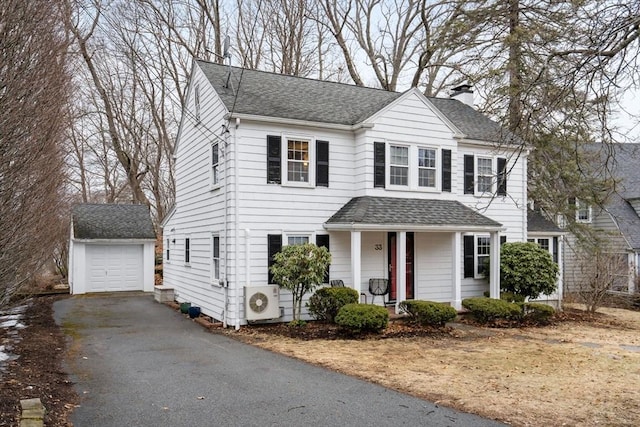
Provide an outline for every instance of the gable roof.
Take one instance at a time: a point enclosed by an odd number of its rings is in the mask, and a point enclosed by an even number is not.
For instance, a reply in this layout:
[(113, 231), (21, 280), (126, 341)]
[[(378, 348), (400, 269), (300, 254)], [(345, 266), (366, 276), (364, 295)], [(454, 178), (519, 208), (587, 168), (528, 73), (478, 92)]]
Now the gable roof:
[[(229, 111), (242, 114), (347, 125), (354, 125), (362, 122), (402, 96), (402, 93), (333, 82), (226, 66), (197, 59), (197, 63)], [(474, 109), (457, 100), (428, 97), (431, 104), (470, 139), (493, 142), (507, 141), (510, 136), (500, 125)], [(231, 75), (227, 84), (230, 69)]]
[(544, 216), (543, 216), (541, 212), (537, 210), (527, 209), (527, 231), (530, 233), (538, 233), (561, 234), (565, 233), (558, 226)]
[(613, 163), (612, 164), (612, 174), (615, 178), (621, 180), (616, 189), (619, 194), (626, 200), (640, 198), (640, 144), (626, 143), (628, 144), (609, 144), (606, 149), (611, 150)]
[(635, 210), (628, 201), (619, 195), (614, 194), (609, 199), (605, 208), (607, 212), (611, 215), (625, 239), (631, 248), (635, 250), (640, 250), (640, 218)]
[(80, 204), (73, 208), (72, 217), (74, 238), (79, 239), (152, 239), (156, 238), (148, 207), (144, 205), (136, 204)]
[(410, 199), (404, 198), (363, 196), (353, 198), (327, 220), (325, 225), (327, 229), (351, 227), (384, 225), (387, 229), (391, 226), (406, 226), (432, 228), (449, 228), (499, 230), (503, 225), (480, 214), (459, 202), (451, 200)]

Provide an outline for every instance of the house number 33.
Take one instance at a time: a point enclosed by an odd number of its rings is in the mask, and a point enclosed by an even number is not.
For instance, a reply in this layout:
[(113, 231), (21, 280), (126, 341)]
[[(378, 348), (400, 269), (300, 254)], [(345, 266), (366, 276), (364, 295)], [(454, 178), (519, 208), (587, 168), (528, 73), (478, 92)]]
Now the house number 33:
[(379, 251), (381, 251), (383, 249), (383, 245), (381, 244), (375, 244), (374, 246), (374, 250)]

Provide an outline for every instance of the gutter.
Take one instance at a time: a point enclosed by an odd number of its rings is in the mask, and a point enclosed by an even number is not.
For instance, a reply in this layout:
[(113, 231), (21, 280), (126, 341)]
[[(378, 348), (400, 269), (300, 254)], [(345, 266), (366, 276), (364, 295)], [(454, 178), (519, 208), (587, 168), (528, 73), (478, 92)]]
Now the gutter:
[(375, 125), (372, 123), (364, 123), (364, 122), (351, 125), (334, 123), (328, 123), (304, 120), (282, 118), (238, 113), (227, 113), (224, 118), (228, 120), (235, 119), (271, 123), (271, 124), (294, 125), (304, 127), (320, 128), (347, 131), (354, 131), (362, 129), (372, 129)]

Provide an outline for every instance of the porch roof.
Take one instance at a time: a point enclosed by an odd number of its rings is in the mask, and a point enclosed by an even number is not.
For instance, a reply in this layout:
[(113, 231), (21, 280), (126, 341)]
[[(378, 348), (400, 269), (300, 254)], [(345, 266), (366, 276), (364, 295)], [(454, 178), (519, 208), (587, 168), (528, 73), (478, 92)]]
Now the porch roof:
[(329, 230), (403, 230), (446, 231), (500, 231), (503, 225), (483, 215), (457, 201), (453, 200), (414, 199), (402, 198), (363, 196), (353, 198), (325, 222), (324, 227)]

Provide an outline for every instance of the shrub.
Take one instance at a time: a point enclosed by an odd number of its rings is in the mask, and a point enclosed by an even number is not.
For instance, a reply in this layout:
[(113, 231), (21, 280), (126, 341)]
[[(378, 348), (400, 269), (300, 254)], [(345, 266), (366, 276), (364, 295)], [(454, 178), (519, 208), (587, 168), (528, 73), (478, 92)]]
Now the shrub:
[(522, 318), (522, 310), (519, 305), (502, 300), (481, 297), (464, 299), (462, 302), (463, 307), (470, 310), (475, 319), (480, 322), (485, 323), (500, 319), (513, 320)]
[[(524, 303), (525, 299), (525, 297), (521, 295), (515, 294), (511, 292), (501, 292), (500, 295), (500, 299), (508, 302), (517, 303)], [(483, 293), (485, 297), (489, 297), (490, 295), (490, 291), (486, 291)]]
[(307, 304), (308, 309), (310, 313), (315, 319), (333, 322), (341, 307), (347, 304), (357, 303), (359, 298), (358, 292), (354, 289), (342, 287), (325, 287), (317, 290), (310, 298)]
[(549, 305), (540, 303), (520, 303), (521, 309), (524, 315), (524, 320), (526, 320), (541, 324), (547, 324), (555, 313), (555, 309)]
[(388, 326), (389, 314), (386, 308), (380, 306), (365, 304), (345, 304), (339, 311), (335, 319), (335, 323), (347, 330), (353, 333), (370, 332), (380, 332)]
[(408, 314), (411, 320), (412, 321), (423, 326), (444, 326), (446, 322), (453, 320), (457, 315), (457, 311), (452, 307), (446, 304), (428, 301), (414, 300), (400, 302), (400, 309)]
[(554, 262), (550, 252), (533, 243), (512, 242), (514, 243), (505, 243), (501, 246), (500, 265), (500, 284), (502, 290), (533, 299), (538, 298), (540, 294), (549, 295), (556, 291), (557, 278), (559, 271), (558, 265)]

